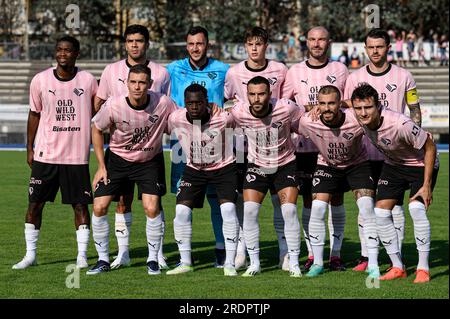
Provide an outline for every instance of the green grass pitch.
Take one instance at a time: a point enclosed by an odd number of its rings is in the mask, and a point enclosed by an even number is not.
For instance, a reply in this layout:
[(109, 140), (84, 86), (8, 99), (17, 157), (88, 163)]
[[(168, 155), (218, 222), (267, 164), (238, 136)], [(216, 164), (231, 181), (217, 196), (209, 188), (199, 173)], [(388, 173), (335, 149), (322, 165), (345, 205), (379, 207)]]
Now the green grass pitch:
[[(347, 218), (342, 254), (348, 270), (341, 273), (326, 272), (317, 278), (290, 278), (288, 274), (277, 268), (278, 260), (278, 248), (272, 220), (272, 210), (270, 202), (266, 199), (260, 213), (262, 273), (254, 278), (224, 277), (223, 271), (212, 266), (214, 259), (214, 239), (207, 202), (204, 208), (195, 210), (193, 214), (193, 253), (196, 263), (195, 272), (178, 276), (148, 276), (145, 266), (147, 251), (145, 232), (145, 217), (139, 201), (135, 201), (130, 245), (131, 267), (96, 276), (86, 276), (84, 270), (79, 273), (79, 289), (66, 288), (66, 278), (74, 273), (66, 272), (66, 267), (76, 262), (76, 240), (71, 206), (61, 205), (59, 195), (54, 203), (48, 203), (45, 208), (38, 246), (38, 266), (21, 271), (12, 270), (11, 266), (22, 258), (25, 252), (25, 243), (23, 233), (30, 170), (26, 164), (26, 153), (17, 151), (0, 152), (1, 191), (0, 204), (0, 298), (42, 298), (46, 299), (71, 298), (140, 298), (161, 299), (170, 298), (203, 299), (210, 298), (217, 299), (240, 298), (265, 299), (346, 298), (350, 299), (363, 298), (373, 299), (384, 298), (449, 298), (449, 274), (448, 257), (449, 251), (448, 154), (441, 154), (441, 168), (434, 194), (434, 201), (428, 213), (431, 222), (432, 240), (430, 259), (432, 281), (418, 286), (412, 283), (417, 259), (411, 218), (407, 214), (405, 239), (403, 249), (408, 268), (408, 278), (390, 282), (381, 282), (379, 288), (367, 289), (365, 273), (353, 273), (350, 269), (359, 255), (360, 247), (357, 234), (356, 205), (351, 194), (347, 193), (345, 199)], [(173, 194), (167, 194), (163, 199), (166, 216), (165, 254), (171, 267), (179, 260), (173, 233), (173, 225), (175, 198)], [(95, 263), (97, 255), (91, 238), (88, 254), (90, 266)], [(381, 271), (385, 270), (389, 264), (387, 256), (383, 248), (380, 253)], [(110, 252), (113, 257), (118, 245), (111, 230), (110, 243)], [(109, 222), (114, 230), (114, 204), (110, 208)], [(301, 264), (306, 258), (305, 244), (302, 239)], [(166, 152), (166, 175), (169, 182), (170, 166)], [(91, 178), (96, 168), (95, 157), (92, 153)]]

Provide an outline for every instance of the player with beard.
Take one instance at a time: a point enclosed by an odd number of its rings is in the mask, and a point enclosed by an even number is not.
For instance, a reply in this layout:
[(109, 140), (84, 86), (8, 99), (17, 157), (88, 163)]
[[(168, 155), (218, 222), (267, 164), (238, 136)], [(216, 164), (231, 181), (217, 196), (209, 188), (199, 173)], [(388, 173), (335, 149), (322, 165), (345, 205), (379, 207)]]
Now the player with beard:
[[(381, 29), (373, 29), (365, 36), (365, 47), (366, 53), (370, 60), (368, 64), (355, 71), (348, 77), (345, 88), (344, 99), (350, 99), (353, 91), (360, 83), (368, 83), (376, 89), (379, 95), (380, 104), (385, 108), (401, 113), (405, 113), (407, 106), (410, 113), (410, 117), (416, 125), (421, 126), (421, 113), (418, 95), (415, 82), (410, 72), (405, 69), (390, 63), (387, 58), (391, 46), (390, 42), (390, 38), (387, 32)], [(370, 162), (372, 167), (374, 181), (378, 180), (385, 158), (382, 153), (365, 137), (364, 143), (367, 148)], [(405, 219), (403, 206), (403, 200), (399, 199), (392, 211), (392, 215), (395, 227), (398, 237), (399, 248), (401, 252), (402, 243), (404, 236)], [(361, 248), (361, 256), (353, 270), (358, 271), (362, 271), (366, 270), (367, 264), (367, 255), (363, 233), (364, 227), (362, 220), (358, 219)]]
[[(307, 45), (309, 52), (309, 58), (305, 61), (292, 65), (287, 74), (282, 93), (283, 97), (295, 100), (297, 104), (302, 105), (309, 111), (312, 107), (318, 103), (317, 99), (320, 88), (325, 85), (334, 85), (343, 94), (348, 73), (347, 67), (342, 63), (330, 60), (327, 55), (331, 42), (329, 33), (324, 27), (318, 26), (309, 30), (307, 34)], [(312, 185), (312, 176), (317, 162), (318, 148), (311, 140), (299, 135), (296, 143), (297, 175), (300, 186), (300, 193), (303, 198), (302, 221), (305, 239), (308, 250), (308, 259), (303, 268), (308, 271), (313, 262), (313, 255), (308, 234), (308, 227), (311, 213), (312, 197), (311, 191)], [(333, 194), (329, 207), (328, 225), (330, 240), (330, 270), (339, 271), (346, 270), (340, 257), (340, 251), (344, 237), (345, 211), (342, 194)]]
[[(167, 69), (170, 75), (171, 81), (170, 95), (177, 105), (183, 107), (185, 106), (184, 93), (185, 89), (190, 85), (196, 83), (206, 88), (208, 93), (208, 101), (222, 107), (224, 102), (224, 88), (225, 76), (229, 66), (224, 63), (207, 56), (207, 52), (209, 45), (207, 30), (199, 26), (194, 26), (188, 32), (186, 36), (186, 49), (188, 54), (187, 58), (175, 61), (167, 65)], [(223, 267), (225, 260), (225, 242), (222, 230), (222, 218), (220, 210), (220, 205), (213, 187), (208, 187), (207, 195), (207, 199), (211, 208), (211, 219), (216, 242), (215, 251), (216, 259), (215, 266), (220, 268)], [(177, 140), (171, 140), (172, 151), (171, 182), (171, 192), (176, 194), (182, 174), (186, 165), (186, 157), (180, 145)]]

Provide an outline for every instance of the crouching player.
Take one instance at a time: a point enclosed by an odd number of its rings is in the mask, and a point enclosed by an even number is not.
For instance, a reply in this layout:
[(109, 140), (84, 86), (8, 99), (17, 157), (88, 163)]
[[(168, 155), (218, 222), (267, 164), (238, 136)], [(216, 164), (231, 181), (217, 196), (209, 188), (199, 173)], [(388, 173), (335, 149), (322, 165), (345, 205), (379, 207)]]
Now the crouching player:
[(413, 220), (414, 232), (419, 258), (414, 283), (421, 283), (430, 281), (428, 258), (430, 249), (430, 224), (426, 214), (426, 210), (432, 202), (432, 191), (436, 182), (438, 170), (436, 163), (436, 147), (429, 135), (409, 118), (402, 114), (380, 107), (377, 90), (367, 83), (363, 83), (354, 90), (351, 98), (354, 111), (371, 142), (385, 155), (385, 162), (378, 183), (375, 209), (378, 233), (381, 241), (386, 249), (393, 266), (380, 280), (392, 280), (398, 278), (405, 278), (407, 274), (400, 255), (397, 239), (397, 235), (392, 218), (392, 209), (401, 199), (405, 190), (410, 189), (409, 210)]
[(192, 84), (184, 90), (185, 109), (180, 109), (169, 116), (168, 124), (168, 133), (176, 136), (186, 156), (187, 164), (182, 176), (177, 193), (176, 206), (176, 213), (174, 221), (174, 233), (180, 254), (180, 264), (175, 268), (167, 272), (169, 276), (193, 271), (191, 255), (192, 227), (192, 208), (202, 208), (206, 190), (209, 184), (215, 187), (218, 196), (223, 223), (222, 229), (225, 239), (225, 247), (226, 253), (224, 271), (224, 276), (237, 276), (234, 263), (236, 254), (239, 226), (236, 211), (237, 188), (238, 182), (237, 172), (233, 150), (233, 135), (234, 121), (232, 115), (225, 112), (211, 113), (208, 109), (208, 102), (207, 91), (202, 85)]

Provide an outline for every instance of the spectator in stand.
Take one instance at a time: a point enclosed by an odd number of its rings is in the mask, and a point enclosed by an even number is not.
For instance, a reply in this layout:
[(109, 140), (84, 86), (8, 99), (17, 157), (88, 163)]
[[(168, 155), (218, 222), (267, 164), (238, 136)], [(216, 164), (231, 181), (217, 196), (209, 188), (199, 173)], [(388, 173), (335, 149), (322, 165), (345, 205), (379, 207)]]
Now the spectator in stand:
[(360, 59), (358, 52), (356, 47), (354, 47), (351, 56), (351, 68), (359, 68), (361, 62)]
[(395, 48), (398, 66), (403, 67), (407, 66), (403, 58), (403, 52), (404, 36), (405, 32), (403, 31), (399, 32), (398, 31), (397, 37), (395, 43)]
[(407, 36), (406, 35), (407, 47), (408, 55), (408, 59), (410, 63), (414, 64), (414, 61), (418, 59), (415, 56), (415, 51), (414, 53), (417, 37), (413, 30), (410, 30)]
[[(307, 45), (307, 39), (304, 31), (301, 31), (299, 36), (298, 39), (300, 46), (300, 50), (301, 54), (300, 61), (306, 60), (307, 58), (307, 54), (308, 50)], [(348, 60), (348, 57), (347, 58)], [(348, 63), (347, 64), (348, 66)]]
[(449, 43), (446, 35), (442, 35), (439, 42), (440, 60), (440, 66), (448, 66), (449, 64), (449, 59), (447, 55), (447, 50), (449, 46)]
[(438, 33), (435, 32), (432, 37), (433, 39), (433, 60), (438, 60), (439, 56), (438, 55), (439, 41), (439, 37)]
[(288, 38), (288, 61), (293, 61), (295, 58), (295, 36), (293, 32), (291, 32)]
[(344, 64), (348, 67), (350, 63), (350, 60), (348, 52), (348, 47), (345, 45), (344, 44), (342, 51), (342, 52), (338, 59), (339, 61), (340, 62)]

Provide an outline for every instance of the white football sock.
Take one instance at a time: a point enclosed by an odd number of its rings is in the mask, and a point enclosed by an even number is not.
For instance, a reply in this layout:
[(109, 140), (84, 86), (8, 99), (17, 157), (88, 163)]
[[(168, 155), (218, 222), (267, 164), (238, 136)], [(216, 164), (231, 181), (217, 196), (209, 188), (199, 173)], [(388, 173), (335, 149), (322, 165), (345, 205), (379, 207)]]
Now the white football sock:
[(162, 225), (162, 232), (160, 246), (158, 253), (158, 259), (162, 259), (164, 258), (163, 251), (163, 245), (165, 233), (165, 215), (164, 210), (160, 210), (160, 213)]
[(84, 225), (79, 225), (77, 232), (76, 230), (76, 235), (78, 247), (78, 257), (88, 258), (87, 257), (87, 252), (89, 243), (90, 233), (89, 227), (90, 226), (82, 224)]
[(176, 204), (176, 213), (175, 218), (173, 223), (174, 227), (174, 231), (175, 239), (177, 243), (180, 254), (180, 260), (182, 264), (188, 265), (192, 265), (191, 254), (192, 227), (192, 210), (187, 206), (180, 204)]
[(238, 219), (239, 225), (239, 236), (237, 250), (237, 255), (246, 255), (247, 251), (246, 252), (246, 247), (243, 230), (243, 218), (244, 212), (243, 195), (240, 193), (238, 196), (236, 203), (236, 214)]
[(363, 234), (364, 234), (365, 244), (368, 254), (368, 264), (372, 266), (378, 266), (378, 260), (379, 240), (377, 230), (377, 218), (375, 214), (374, 205), (374, 198), (367, 196), (361, 196), (356, 202), (359, 210), (359, 214), (361, 217), (364, 225), (364, 229)]
[(398, 247), (397, 234), (394, 227), (392, 217), (391, 211), (389, 210), (379, 208), (375, 208), (376, 219), (377, 227), (377, 232), (381, 241), (385, 248), (391, 260), (393, 267), (402, 268), (403, 264), (402, 265), (401, 256)]
[(146, 233), (148, 250), (149, 254), (148, 255), (147, 262), (152, 261), (157, 261), (157, 257), (161, 242), (162, 232), (162, 219), (160, 214), (154, 218), (147, 217), (146, 228)]
[(395, 205), (393, 209), (392, 210), (392, 214), (394, 226), (397, 234), (398, 239), (399, 251), (401, 254), (402, 248), (402, 244), (404, 239), (405, 215), (403, 207), (399, 205)]
[(288, 249), (285, 235), (284, 230), (284, 221), (278, 195), (271, 195), (272, 203), (274, 211), (273, 220), (273, 222), (278, 241), (279, 249), (279, 255), (280, 259), (284, 257), (288, 251)]
[(318, 265), (323, 266), (323, 254), (326, 236), (325, 215), (328, 203), (320, 200), (313, 200), (312, 204), (310, 221), (309, 224), (309, 233), (310, 243), (313, 251), (314, 259), (314, 264)]
[(225, 240), (225, 244), (226, 256), (225, 265), (229, 265), (234, 266), (234, 259), (235, 261), (239, 232), (239, 223), (236, 214), (236, 205), (231, 202), (220, 204), (220, 208), (223, 221), (222, 230)]
[(302, 207), (302, 223), (304, 236), (307, 247), (308, 253), (308, 257), (313, 256), (312, 248), (311, 247), (309, 237), (309, 224), (311, 213), (311, 208)]
[(98, 217), (93, 214), (92, 217), (92, 224), (93, 238), (98, 255), (98, 259), (109, 263), (109, 229), (108, 216), (106, 215)]
[(124, 256), (128, 256), (129, 252), (129, 242), (132, 220), (132, 212), (128, 212), (123, 214), (115, 213), (115, 234), (117, 239), (118, 245), (118, 257)]
[(344, 236), (344, 231), (346, 218), (345, 209), (344, 205), (335, 206), (329, 205), (328, 225), (330, 240), (330, 246), (331, 252), (330, 256), (335, 256), (340, 257), (340, 253)]
[(26, 257), (33, 260), (36, 258), (37, 243), (39, 235), (40, 230), (39, 229), (35, 229), (35, 225), (30, 223), (25, 223), (25, 227), (24, 231), (26, 244)]
[(422, 202), (414, 201), (409, 204), (409, 208), (410, 214), (413, 220), (414, 228), (414, 235), (417, 249), (419, 253), (419, 258), (418, 269), (424, 269), (428, 271), (429, 267), (428, 263), (428, 259), (430, 248), (430, 242), (431, 234), (430, 225), (429, 221), (427, 217), (425, 206)]
[(358, 212), (358, 232), (361, 248), (361, 256), (366, 257), (368, 256), (367, 248), (364, 233), (364, 222), (360, 212), (359, 214)]
[(243, 224), (244, 236), (247, 247), (247, 250), (250, 258), (251, 264), (260, 267), (259, 252), (259, 224), (258, 219), (259, 211), (261, 204), (255, 202), (247, 201), (244, 204), (244, 217)]
[(299, 263), (300, 245), (300, 224), (298, 219), (297, 206), (291, 203), (286, 203), (281, 206), (282, 215), (284, 219), (284, 231), (286, 238), (289, 256), (289, 263), (291, 268)]

